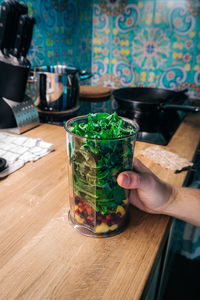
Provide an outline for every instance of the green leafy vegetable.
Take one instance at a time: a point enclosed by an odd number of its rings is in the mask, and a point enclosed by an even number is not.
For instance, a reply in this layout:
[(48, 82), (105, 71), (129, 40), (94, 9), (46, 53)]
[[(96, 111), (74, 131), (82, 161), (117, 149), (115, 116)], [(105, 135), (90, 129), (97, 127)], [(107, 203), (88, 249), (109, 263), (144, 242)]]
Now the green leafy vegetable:
[(110, 115), (106, 113), (102, 113), (90, 114), (88, 116), (88, 123), (84, 124), (85, 123), (75, 123), (73, 128), (71, 130), (72, 133), (82, 136), (98, 139), (107, 139), (118, 138), (129, 135), (133, 134), (135, 131), (134, 127), (130, 126), (126, 126), (125, 121), (118, 116), (116, 112)]
[[(119, 173), (122, 171), (131, 169), (132, 165), (133, 149), (133, 137), (135, 132), (135, 128), (127, 123), (115, 113), (110, 115), (106, 113), (97, 113), (95, 114), (89, 114), (85, 123), (74, 123), (74, 126), (70, 130), (73, 134), (79, 135), (74, 137), (74, 152), (71, 148), (69, 150), (72, 160), (74, 184), (75, 193), (82, 199), (88, 202), (91, 207), (102, 214), (114, 213), (119, 205), (125, 206), (123, 200), (127, 199), (125, 190), (118, 185), (116, 180)], [(84, 137), (81, 140), (78, 136)]]

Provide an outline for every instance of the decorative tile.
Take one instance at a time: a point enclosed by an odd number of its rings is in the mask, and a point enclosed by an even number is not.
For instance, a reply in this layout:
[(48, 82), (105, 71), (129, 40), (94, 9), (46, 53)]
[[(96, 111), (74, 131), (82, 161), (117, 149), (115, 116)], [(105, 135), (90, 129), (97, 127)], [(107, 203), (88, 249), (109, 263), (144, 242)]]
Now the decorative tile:
[(180, 0), (174, 1), (160, 0), (144, 1), (118, 0), (114, 1), (108, 0), (94, 0), (93, 11), (93, 35), (92, 68), (94, 75), (92, 80), (93, 84), (102, 84), (106, 86), (120, 87), (135, 86), (161, 87), (167, 89), (182, 89), (186, 87), (189, 89), (191, 97), (200, 97), (200, 34), (199, 30), (200, 18), (200, 5), (198, 0)]
[(188, 87), (191, 97), (200, 97), (200, 0), (146, 0), (142, 1), (136, 0), (58, 0), (34, 0), (30, 1), (24, 0), (28, 7), (29, 15), (34, 16), (36, 20), (32, 41), (28, 56), (33, 66), (47, 64), (69, 64), (93, 72), (92, 84), (116, 87), (140, 86), (159, 87), (170, 89), (181, 89)]

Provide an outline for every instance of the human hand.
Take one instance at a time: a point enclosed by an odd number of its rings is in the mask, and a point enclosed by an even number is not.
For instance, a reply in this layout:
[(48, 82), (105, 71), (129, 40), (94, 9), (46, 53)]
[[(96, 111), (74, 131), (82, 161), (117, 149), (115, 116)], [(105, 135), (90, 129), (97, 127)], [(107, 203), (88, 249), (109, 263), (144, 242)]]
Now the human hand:
[(133, 171), (126, 171), (119, 174), (117, 180), (118, 184), (123, 187), (130, 190), (129, 197), (129, 202), (140, 209), (144, 211), (149, 213), (160, 214), (165, 211), (166, 206), (167, 206), (171, 196), (173, 192), (173, 187), (170, 185), (162, 181), (145, 166), (141, 162), (141, 161), (134, 157), (133, 166)]

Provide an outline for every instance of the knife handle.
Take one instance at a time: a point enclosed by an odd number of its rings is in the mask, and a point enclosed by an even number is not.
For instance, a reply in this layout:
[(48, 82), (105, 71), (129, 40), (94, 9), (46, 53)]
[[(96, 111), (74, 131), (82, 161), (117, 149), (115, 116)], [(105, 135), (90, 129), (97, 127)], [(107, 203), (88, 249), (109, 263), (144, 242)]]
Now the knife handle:
[(23, 56), (21, 57), (25, 58), (27, 54), (30, 47), (30, 46), (32, 39), (33, 29), (35, 22), (35, 18), (33, 17), (27, 17), (27, 21), (25, 30), (24, 35), (24, 39), (23, 39), (21, 51), (20, 56)]
[(4, 47), (5, 49), (6, 39), (6, 32), (8, 21), (10, 10), (10, 6), (7, 2), (3, 2), (0, 7), (1, 8), (0, 15), (0, 48), (3, 52)]
[(20, 15), (26, 14), (27, 10), (27, 8), (25, 4), (23, 3), (19, 3), (18, 1), (14, 0), (5, 0), (9, 3), (10, 3), (12, 15), (12, 26), (11, 30), (10, 35), (9, 53), (13, 54), (13, 50), (14, 48), (17, 31), (17, 28), (19, 20)]
[(8, 18), (8, 24), (6, 28), (6, 42), (5, 49), (6, 51), (10, 52), (10, 50), (13, 46), (13, 42), (16, 32), (16, 15), (17, 1), (15, 0), (5, 0), (6, 3), (10, 6), (10, 10)]
[(9, 7), (9, 11), (5, 28), (5, 33), (3, 45), (3, 53), (7, 56), (9, 56), (9, 52), (11, 45), (13, 37), (12, 38), (13, 28), (13, 21), (15, 13), (15, 7), (16, 5), (15, 0), (5, 0), (4, 3), (6, 5)]
[(20, 8), (19, 7), (20, 11), (20, 14), (28, 14), (28, 8), (25, 4), (24, 2), (18, 2), (18, 4)]
[(16, 37), (14, 45), (13, 55), (17, 57), (19, 57), (21, 51), (22, 45), (22, 41), (24, 37), (24, 32), (26, 27), (27, 19), (28, 17), (25, 15), (20, 15), (18, 24), (17, 28)]

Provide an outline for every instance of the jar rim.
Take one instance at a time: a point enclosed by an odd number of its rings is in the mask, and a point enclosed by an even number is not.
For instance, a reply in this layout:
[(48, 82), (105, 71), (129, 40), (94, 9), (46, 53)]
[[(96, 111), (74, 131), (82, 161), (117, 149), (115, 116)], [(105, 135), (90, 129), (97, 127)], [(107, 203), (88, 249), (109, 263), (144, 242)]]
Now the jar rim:
[(64, 125), (64, 127), (65, 131), (73, 136), (77, 137), (81, 139), (86, 139), (96, 141), (109, 141), (120, 140), (135, 136), (136, 136), (139, 130), (139, 126), (137, 122), (133, 120), (123, 117), (119, 116), (119, 118), (123, 119), (124, 121), (133, 127), (134, 127), (135, 131), (134, 133), (126, 135), (121, 137), (111, 138), (95, 138), (83, 136), (81, 136), (71, 132), (68, 128), (70, 123), (73, 122), (75, 122), (77, 120), (86, 120), (88, 117), (88, 115), (83, 115), (81, 116), (75, 117), (68, 120)]

